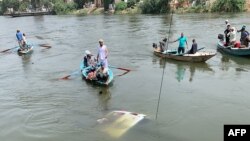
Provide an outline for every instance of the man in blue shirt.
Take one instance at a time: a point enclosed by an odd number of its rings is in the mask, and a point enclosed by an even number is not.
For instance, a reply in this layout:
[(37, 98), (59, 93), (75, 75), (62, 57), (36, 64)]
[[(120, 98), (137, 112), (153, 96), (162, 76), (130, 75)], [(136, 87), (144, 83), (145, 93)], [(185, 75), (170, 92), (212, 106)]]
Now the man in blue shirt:
[(21, 30), (17, 30), (16, 37), (18, 41), (18, 43), (21, 49), (23, 49), (23, 34), (19, 31)]
[(187, 46), (187, 50), (188, 48), (187, 38), (183, 35), (185, 34), (181, 33), (181, 37), (180, 37), (176, 40), (172, 42), (174, 42), (179, 41), (178, 54), (180, 54), (180, 52), (184, 53), (185, 51), (185, 42)]

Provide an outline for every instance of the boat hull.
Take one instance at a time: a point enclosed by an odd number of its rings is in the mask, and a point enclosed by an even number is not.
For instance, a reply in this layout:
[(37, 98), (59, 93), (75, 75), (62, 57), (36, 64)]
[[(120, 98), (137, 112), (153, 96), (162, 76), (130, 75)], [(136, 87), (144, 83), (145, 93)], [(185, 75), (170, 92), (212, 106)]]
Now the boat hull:
[(36, 12), (20, 12), (9, 14), (13, 17), (17, 17), (30, 16), (35, 16), (48, 15), (52, 15), (52, 12), (48, 11), (38, 11)]
[(88, 82), (92, 83), (96, 85), (104, 86), (108, 86), (112, 84), (114, 76), (113, 75), (113, 71), (109, 68), (108, 67), (108, 72), (109, 76), (107, 81), (103, 82), (105, 81), (96, 80), (92, 80), (87, 78), (88, 74), (87, 72), (90, 68), (91, 67), (86, 67), (82, 64), (84, 63), (81, 63), (80, 67), (82, 75), (82, 78)]
[(33, 46), (30, 47), (26, 50), (20, 50), (20, 48), (19, 46), (17, 50), (18, 54), (28, 54), (33, 52)]
[(180, 55), (169, 53), (165, 53), (154, 50), (154, 54), (157, 56), (164, 58), (180, 61), (189, 62), (204, 62), (216, 55), (216, 53), (210, 52), (198, 52), (194, 54), (188, 54)]
[(218, 42), (217, 47), (218, 51), (232, 55), (239, 56), (250, 56), (250, 49), (249, 47), (245, 48), (232, 48), (231, 46), (225, 47), (223, 42)]

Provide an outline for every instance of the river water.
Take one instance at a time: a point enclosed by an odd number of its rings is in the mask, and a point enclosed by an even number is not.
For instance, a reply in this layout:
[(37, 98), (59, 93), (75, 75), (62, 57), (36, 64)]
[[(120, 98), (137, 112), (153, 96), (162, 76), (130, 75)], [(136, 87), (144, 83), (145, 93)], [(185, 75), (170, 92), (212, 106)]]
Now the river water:
[[(250, 58), (240, 58), (219, 53), (205, 63), (199, 64), (186, 63), (167, 60), (167, 62), (153, 55), (152, 50), (152, 43), (157, 41), (168, 35), (171, 19), (169, 15), (135, 15), (131, 16), (120, 15), (79, 16), (52, 16), (12, 18), (6, 17), (0, 17), (1, 28), (0, 37), (0, 50), (16, 47), (15, 31), (19, 29), (27, 34), (27, 39), (34, 44), (48, 43), (53, 47), (49, 49), (43, 47), (35, 46), (34, 51), (31, 55), (21, 56), (14, 52), (0, 53), (0, 84), (1, 88), (0, 95), (0, 141), (109, 141), (113, 140), (124, 141), (133, 140), (144, 141), (161, 140), (174, 141), (223, 141), (223, 124), (250, 124), (250, 96), (248, 87), (250, 83)], [(236, 28), (240, 28), (243, 24), (250, 28), (250, 16), (247, 12), (239, 14), (193, 14), (173, 15), (170, 37), (171, 41), (176, 40), (182, 31), (187, 36), (189, 45), (191, 45), (191, 39), (195, 38), (199, 46), (209, 51), (216, 51), (217, 35), (225, 30), (224, 20), (228, 19)], [(74, 75), (67, 81), (58, 79), (77, 70), (86, 49), (96, 54), (97, 47), (99, 38), (103, 38), (110, 52), (109, 63), (114, 66), (132, 69), (132, 71), (122, 76), (116, 76), (113, 85), (107, 88), (94, 86), (82, 80), (80, 75)], [(113, 138), (101, 130), (97, 120), (114, 110), (126, 110), (145, 114), (147, 117), (118, 138)], [(159, 108), (157, 113), (157, 105), (159, 98), (161, 79), (164, 65), (165, 63), (165, 71), (161, 93)], [(169, 44), (169, 49), (175, 49), (179, 43)], [(114, 69), (114, 74), (119, 75), (124, 71)]]

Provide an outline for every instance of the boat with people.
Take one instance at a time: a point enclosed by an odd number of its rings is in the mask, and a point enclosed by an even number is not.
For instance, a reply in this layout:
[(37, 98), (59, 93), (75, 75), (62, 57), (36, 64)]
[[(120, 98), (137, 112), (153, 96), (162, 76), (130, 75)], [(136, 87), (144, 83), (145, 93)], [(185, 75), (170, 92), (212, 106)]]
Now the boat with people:
[(159, 51), (155, 49), (154, 52), (155, 55), (163, 58), (171, 59), (179, 61), (192, 62), (204, 62), (216, 55), (216, 52), (207, 52), (205, 51), (201, 52), (197, 52), (194, 54), (185, 54), (187, 53), (182, 54), (178, 54), (176, 50), (169, 50), (162, 52)]
[(178, 41), (179, 39), (179, 44), (178, 51), (176, 50), (168, 50), (166, 46), (169, 41), (167, 43), (167, 38), (165, 38), (161, 41), (159, 43), (161, 44), (157, 45), (156, 43), (153, 43), (153, 46), (152, 46), (154, 50), (153, 51), (155, 55), (160, 57), (174, 60), (188, 62), (204, 62), (211, 58), (217, 54), (216, 52), (206, 51), (201, 51), (203, 52), (199, 51), (203, 49), (206, 47), (199, 48), (199, 49), (197, 48), (198, 46), (195, 39), (192, 40), (193, 43), (191, 48), (189, 51), (185, 52), (185, 42), (187, 46), (187, 42), (186, 38), (183, 33), (181, 33), (181, 37), (171, 43)]
[(227, 53), (228, 54), (238, 56), (250, 56), (250, 47), (248, 46), (249, 47), (240, 48), (236, 47), (233, 45), (225, 46), (223, 41), (219, 41), (217, 45), (217, 49), (221, 52)]
[(32, 45), (28, 45), (25, 49), (21, 49), (20, 47), (17, 47), (17, 50), (18, 54), (28, 54), (33, 52), (33, 46)]
[[(197, 49), (195, 53), (189, 53), (189, 51), (186, 53), (179, 54), (177, 51), (178, 50), (167, 50), (163, 49), (162, 45), (160, 43), (160, 46), (156, 46), (158, 45), (154, 43), (153, 44), (154, 51), (153, 51), (155, 55), (160, 57), (170, 59), (179, 61), (192, 62), (204, 62), (216, 55), (216, 52), (212, 52), (204, 51), (201, 52), (200, 50), (204, 49), (204, 47), (199, 49)], [(166, 40), (165, 41), (166, 43)]]
[(52, 12), (50, 11), (36, 11), (32, 12), (14, 12), (10, 14), (9, 15), (13, 17), (17, 17), (30, 16), (37, 16), (48, 15), (52, 15)]
[[(97, 85), (104, 86), (108, 86), (112, 84), (114, 77), (113, 72), (108, 66), (107, 71), (107, 73), (108, 75), (106, 79), (101, 79), (97, 77), (92, 78), (94, 77), (91, 76), (90, 78), (90, 75), (95, 75), (95, 71), (98, 69), (100, 69), (101, 65), (99, 64), (94, 65), (96, 66), (89, 66), (87, 67), (85, 66), (83, 60), (80, 65), (81, 75), (82, 73), (82, 78), (88, 82), (90, 82)], [(91, 73), (93, 74), (90, 74)]]

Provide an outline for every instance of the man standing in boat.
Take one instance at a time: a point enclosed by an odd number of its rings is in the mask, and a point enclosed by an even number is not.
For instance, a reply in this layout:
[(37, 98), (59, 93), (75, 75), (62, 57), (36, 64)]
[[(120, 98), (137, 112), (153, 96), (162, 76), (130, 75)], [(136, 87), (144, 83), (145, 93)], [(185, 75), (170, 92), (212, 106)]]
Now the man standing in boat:
[(23, 50), (24, 49), (23, 46), (23, 35), (20, 30), (17, 30), (16, 34), (16, 38), (17, 38), (20, 49)]
[(106, 46), (105, 44), (104, 46), (104, 42), (103, 39), (100, 39), (99, 42), (98, 52), (97, 57), (97, 61), (101, 63), (102, 61), (104, 63), (104, 67), (107, 68), (108, 68), (108, 59), (107, 61), (108, 54), (108, 50)]
[(248, 47), (248, 44), (249, 40), (248, 42), (249, 32), (245, 30), (246, 28), (245, 24), (241, 29), (242, 30), (238, 30), (237, 32), (241, 32), (241, 36), (240, 41), (242, 46), (243, 45), (244, 47)]
[(228, 46), (230, 43), (230, 33), (229, 35), (231, 27), (229, 23), (228, 22), (226, 30), (224, 32), (226, 40), (225, 46)]
[(180, 54), (180, 52), (184, 53), (185, 51), (185, 42), (188, 50), (188, 46), (187, 39), (184, 35), (185, 34), (181, 33), (181, 37), (180, 37), (176, 40), (172, 42), (174, 42), (179, 41), (178, 54)]

